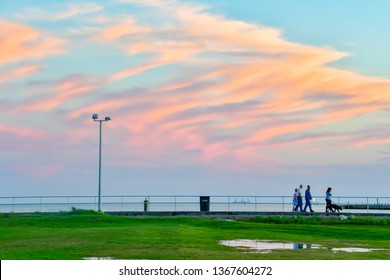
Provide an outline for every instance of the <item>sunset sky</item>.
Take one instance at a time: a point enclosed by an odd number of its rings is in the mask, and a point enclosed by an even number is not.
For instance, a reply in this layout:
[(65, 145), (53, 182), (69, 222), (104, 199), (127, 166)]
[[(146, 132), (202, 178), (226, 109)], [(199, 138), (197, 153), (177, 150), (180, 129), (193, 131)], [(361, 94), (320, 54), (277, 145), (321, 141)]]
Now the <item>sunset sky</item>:
[(333, 186), (333, 195), (366, 196), (390, 196), (390, 54), (389, 18), (390, 1), (346, 0), (342, 1), (280, 0), (190, 0), (104, 0), (96, 1), (0, 0), (0, 196), (21, 195), (97, 195), (99, 125), (91, 120), (92, 113), (98, 113), (101, 118), (108, 116), (113, 120), (103, 124), (103, 155), (102, 178), (103, 195), (161, 194), (218, 195), (290, 195), (298, 184), (312, 185), (312, 195), (323, 195), (328, 186)]

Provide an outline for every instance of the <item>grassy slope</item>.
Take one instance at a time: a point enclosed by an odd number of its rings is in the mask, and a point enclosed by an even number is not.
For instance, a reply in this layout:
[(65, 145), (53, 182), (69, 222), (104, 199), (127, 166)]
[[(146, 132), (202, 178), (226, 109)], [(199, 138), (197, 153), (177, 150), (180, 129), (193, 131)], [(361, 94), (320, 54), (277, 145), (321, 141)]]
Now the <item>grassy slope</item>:
[(331, 247), (362, 247), (390, 249), (390, 225), (386, 222), (381, 225), (371, 224), (352, 224), (329, 222), (325, 224), (320, 220), (312, 222), (300, 222), (294, 223), (287, 221), (276, 220), (271, 223), (265, 220), (237, 221), (218, 221), (213, 219), (184, 217), (166, 218), (139, 218), (117, 217), (92, 212), (82, 213), (63, 213), (50, 215), (38, 214), (25, 216), (21, 215), (6, 215), (0, 216), (0, 259), (81, 259), (85, 257), (112, 257), (120, 259), (390, 259), (390, 250), (365, 253), (334, 253), (327, 249), (315, 250), (285, 250), (275, 251), (270, 254), (246, 253), (239, 249), (219, 245), (219, 240), (246, 239), (271, 240), (319, 244)]

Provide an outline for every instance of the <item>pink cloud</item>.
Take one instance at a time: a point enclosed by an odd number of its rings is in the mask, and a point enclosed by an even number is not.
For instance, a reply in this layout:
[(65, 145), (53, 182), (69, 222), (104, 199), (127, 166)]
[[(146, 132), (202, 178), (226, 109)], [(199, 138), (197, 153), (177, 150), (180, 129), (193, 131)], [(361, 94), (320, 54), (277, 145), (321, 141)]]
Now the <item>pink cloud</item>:
[(92, 81), (87, 78), (78, 76), (74, 76), (63, 79), (55, 83), (53, 87), (50, 88), (50, 92), (33, 100), (29, 102), (25, 102), (24, 105), (19, 108), (27, 112), (34, 112), (49, 111), (54, 109), (58, 107), (61, 107), (72, 102), (73, 101), (78, 100), (93, 90), (97, 88), (99, 83)]
[(31, 64), (29, 65), (24, 65), (18, 66), (10, 70), (2, 72), (0, 72), (0, 84), (3, 83), (17, 79), (20, 79), (33, 74), (39, 71), (41, 68), (39, 65), (35, 64)]
[(379, 138), (370, 138), (358, 141), (358, 142), (353, 143), (353, 147), (356, 148), (363, 148), (369, 145), (377, 145), (386, 144), (390, 143), (390, 137), (381, 137)]
[(108, 76), (107, 82), (115, 82), (132, 76), (144, 73), (146, 71), (162, 65), (161, 63), (149, 63), (136, 68), (131, 68), (122, 70), (118, 72), (114, 73), (109, 77)]
[(3, 135), (10, 135), (15, 136), (19, 138), (41, 138), (47, 135), (45, 131), (28, 127), (12, 126), (13, 125), (0, 124), (0, 133)]
[(40, 163), (34, 162), (34, 164), (28, 163), (20, 163), (16, 164), (13, 168), (18, 171), (16, 172), (20, 175), (27, 176), (25, 175), (30, 176), (34, 178), (38, 178), (54, 176), (66, 169), (67, 168), (63, 165), (56, 163)]

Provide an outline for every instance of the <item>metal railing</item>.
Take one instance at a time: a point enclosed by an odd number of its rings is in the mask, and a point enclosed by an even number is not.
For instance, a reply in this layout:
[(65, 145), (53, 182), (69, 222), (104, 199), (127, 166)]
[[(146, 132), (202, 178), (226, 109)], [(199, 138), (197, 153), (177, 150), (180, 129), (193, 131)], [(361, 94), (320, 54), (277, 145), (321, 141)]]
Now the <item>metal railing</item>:
[[(151, 211), (160, 212), (167, 211), (171, 212), (192, 211), (200, 211), (200, 203), (199, 196), (191, 195), (114, 195), (110, 196), (102, 196), (102, 211)], [(16, 197), (0, 197), (0, 213), (19, 212), (51, 212), (70, 211), (74, 208), (96, 210), (98, 209), (98, 196), (20, 196)], [(219, 196), (210, 196), (209, 211), (216, 212), (292, 212), (292, 196), (263, 196), (221, 195)], [(335, 204), (343, 205), (344, 211), (353, 212), (382, 213), (385, 211), (390, 213), (390, 197), (354, 197), (341, 196), (332, 198)], [(325, 201), (323, 196), (314, 196), (314, 201), (312, 201), (312, 207), (317, 212), (325, 212)]]

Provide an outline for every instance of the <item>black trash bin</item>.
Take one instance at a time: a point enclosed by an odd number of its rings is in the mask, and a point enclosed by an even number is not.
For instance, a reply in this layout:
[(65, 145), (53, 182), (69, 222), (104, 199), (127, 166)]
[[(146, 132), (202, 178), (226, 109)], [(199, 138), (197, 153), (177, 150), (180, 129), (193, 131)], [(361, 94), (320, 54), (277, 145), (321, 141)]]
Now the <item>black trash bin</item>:
[(144, 212), (150, 211), (150, 203), (149, 198), (145, 198), (144, 201)]
[(200, 196), (200, 211), (202, 212), (206, 212), (210, 211), (210, 197), (208, 196)]

